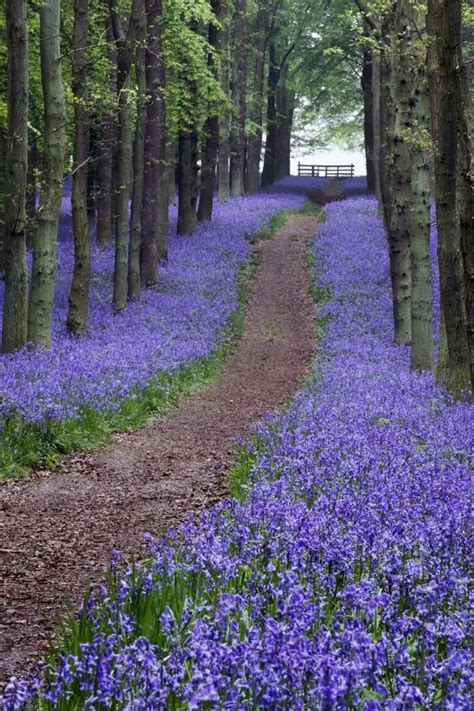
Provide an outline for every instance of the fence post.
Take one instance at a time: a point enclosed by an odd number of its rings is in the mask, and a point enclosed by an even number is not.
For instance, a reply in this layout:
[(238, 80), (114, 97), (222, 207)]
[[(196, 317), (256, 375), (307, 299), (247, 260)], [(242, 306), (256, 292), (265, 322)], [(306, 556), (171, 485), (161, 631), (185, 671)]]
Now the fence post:
[(301, 175), (300, 162), (299, 160), (298, 162), (298, 176), (300, 176)]
[(351, 177), (353, 177), (354, 173), (354, 166), (355, 168), (354, 164), (351, 164)]

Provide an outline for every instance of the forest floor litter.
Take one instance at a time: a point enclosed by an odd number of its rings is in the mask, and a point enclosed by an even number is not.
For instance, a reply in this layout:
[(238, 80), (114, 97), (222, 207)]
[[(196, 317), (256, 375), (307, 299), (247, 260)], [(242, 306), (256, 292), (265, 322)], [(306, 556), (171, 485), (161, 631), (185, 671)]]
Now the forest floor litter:
[(247, 435), (256, 421), (283, 404), (293, 395), (310, 365), (314, 347), (314, 306), (308, 293), (307, 252), (317, 226), (317, 217), (294, 214), (272, 240), (259, 243), (254, 249), (260, 266), (249, 293), (245, 330), (225, 368), (213, 385), (201, 393), (185, 396), (179, 407), (165, 421), (155, 420), (145, 429), (116, 436), (111, 444), (93, 453), (75, 454), (64, 460), (58, 472), (39, 472), (30, 480), (0, 484), (0, 681), (5, 683), (12, 674), (21, 675), (43, 652), (68, 606), (77, 606), (89, 581), (101, 580), (116, 548), (133, 557), (141, 554), (144, 532), (151, 532), (157, 537), (192, 513), (196, 513), (226, 495), (225, 473), (231, 463), (237, 438)]

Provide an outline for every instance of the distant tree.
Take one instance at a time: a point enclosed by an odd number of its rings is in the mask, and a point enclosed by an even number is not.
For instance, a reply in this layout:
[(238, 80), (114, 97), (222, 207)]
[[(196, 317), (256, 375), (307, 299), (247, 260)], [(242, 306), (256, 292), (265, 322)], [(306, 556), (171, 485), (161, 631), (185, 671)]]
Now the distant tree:
[(8, 88), (7, 100), (8, 108), (7, 134), (8, 148), (6, 155), (5, 216), (5, 289), (2, 342), (3, 352), (9, 352), (24, 347), (27, 341), (28, 278), (26, 258), (26, 237), (25, 233), (28, 133), (28, 47), (27, 4), (26, 0), (8, 0), (6, 6), (7, 12)]
[(33, 242), (33, 256), (30, 299), (28, 315), (28, 339), (35, 344), (50, 347), (52, 334), (52, 318), (56, 273), (58, 228), (62, 197), (66, 140), (66, 111), (64, 87), (61, 64), (60, 28), (61, 10), (61, 0), (47, 0), (40, 6), (41, 71), (43, 92), (44, 118), (43, 161), (42, 167), (40, 199)]

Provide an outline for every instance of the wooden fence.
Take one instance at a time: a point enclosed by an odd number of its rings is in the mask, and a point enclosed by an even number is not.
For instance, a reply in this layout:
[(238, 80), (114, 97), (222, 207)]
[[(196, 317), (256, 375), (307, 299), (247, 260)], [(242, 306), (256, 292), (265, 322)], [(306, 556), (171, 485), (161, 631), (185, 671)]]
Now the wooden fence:
[(354, 177), (354, 164), (346, 165), (318, 165), (298, 163), (298, 176), (322, 177), (327, 178)]

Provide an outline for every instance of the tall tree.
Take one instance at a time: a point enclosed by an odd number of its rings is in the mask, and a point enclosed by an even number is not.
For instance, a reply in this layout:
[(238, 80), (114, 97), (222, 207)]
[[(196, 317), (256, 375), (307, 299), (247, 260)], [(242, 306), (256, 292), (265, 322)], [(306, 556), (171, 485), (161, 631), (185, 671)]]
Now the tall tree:
[(146, 132), (145, 145), (144, 200), (142, 214), (142, 246), (141, 257), (142, 283), (146, 286), (156, 285), (158, 260), (167, 256), (168, 224), (168, 200), (166, 158), (167, 135), (166, 130), (165, 81), (165, 67), (163, 41), (163, 11), (162, 0), (145, 0), (147, 20), (147, 40), (145, 57), (147, 98)]
[[(230, 141), (231, 119), (230, 111), (228, 106), (224, 106), (221, 111), (219, 121), (218, 171), (218, 196), (220, 201), (225, 201), (229, 199), (230, 195)], [(231, 19), (230, 8), (230, 0), (222, 0), (220, 18), (221, 16), (221, 39), (220, 68), (219, 73), (221, 90), (225, 98), (229, 101), (230, 93), (230, 69), (231, 65), (230, 56), (230, 39), (231, 35), (230, 28)]]
[(116, 0), (108, 0), (110, 18), (114, 40), (118, 54), (117, 88), (118, 94), (118, 119), (117, 176), (115, 256), (113, 304), (116, 311), (121, 311), (126, 306), (128, 290), (129, 230), (129, 204), (132, 164), (132, 134), (133, 130), (132, 115), (130, 74), (134, 53), (134, 43), (137, 37), (141, 0), (133, 0), (129, 18), (128, 28), (126, 34), (123, 28), (119, 9)]
[[(212, 219), (214, 194), (216, 183), (216, 172), (219, 144), (219, 125), (218, 106), (210, 97), (208, 104), (208, 115), (205, 124), (203, 142), (201, 180), (201, 186), (198, 211), (198, 220), (203, 221)], [(211, 50), (208, 58), (209, 66), (217, 81), (219, 80), (219, 69), (218, 58), (221, 47), (221, 30), (215, 22), (222, 22), (222, 14), (223, 2), (219, 0), (211, 0), (211, 4), (215, 18), (209, 24), (209, 43)]]
[(462, 256), (457, 191), (461, 158), (459, 147), (459, 113), (456, 109), (462, 102), (457, 50), (460, 44), (461, 20), (461, 0), (452, 0), (448, 3), (438, 0), (428, 0), (429, 66), (429, 76), (435, 149), (434, 154), (438, 235), (438, 256), (440, 275), (441, 304), (445, 333), (445, 353), (440, 353), (437, 375), (455, 396), (471, 386), (470, 359), (466, 307), (464, 296), (464, 266)]
[(271, 20), (270, 6), (265, 0), (260, 0), (256, 20), (254, 76), (250, 108), (251, 131), (248, 140), (247, 161), (246, 165), (245, 188), (247, 193), (256, 193), (259, 187), (261, 151), (262, 147), (262, 133), (264, 98), (264, 77), (266, 52)]
[(236, 0), (235, 9), (232, 25), (232, 75), (231, 90), (233, 110), (231, 117), (230, 146), (230, 195), (234, 198), (241, 196), (244, 192), (245, 147), (245, 131), (247, 84), (247, 50), (245, 45), (246, 29), (246, 0)]
[(128, 269), (128, 298), (132, 301), (139, 301), (141, 294), (141, 280), (140, 253), (142, 245), (142, 211), (144, 207), (145, 171), (145, 143), (147, 119), (147, 93), (146, 68), (147, 18), (143, 2), (139, 12), (138, 25), (138, 39), (135, 56), (135, 69), (137, 89), (137, 100), (135, 128), (135, 133), (133, 145), (133, 181), (131, 205), (130, 224), (129, 260)]
[(60, 26), (61, 0), (45, 0), (40, 9), (41, 71), (44, 108), (44, 139), (40, 202), (37, 217), (37, 224), (33, 240), (33, 257), (30, 299), (28, 315), (28, 339), (35, 344), (50, 347), (52, 334), (52, 317), (56, 272), (58, 226), (61, 206), (64, 170), (66, 135), (66, 115), (65, 96), (61, 65)]
[(91, 261), (87, 203), (88, 181), (89, 141), (90, 136), (89, 123), (87, 77), (87, 58), (89, 7), (89, 0), (74, 0), (74, 28), (72, 74), (72, 84), (74, 99), (75, 125), (74, 148), (74, 162), (72, 196), (72, 211), (75, 254), (73, 276), (69, 299), (69, 307), (67, 319), (67, 328), (73, 333), (80, 333), (87, 328), (88, 319)]
[(28, 47), (27, 4), (26, 0), (7, 0), (8, 91), (8, 129), (7, 138), (9, 148), (6, 155), (5, 218), (5, 295), (4, 302), (2, 344), (3, 352), (10, 352), (25, 346), (27, 339), (28, 279), (26, 257), (26, 237), (25, 232), (28, 136)]
[[(115, 111), (109, 107), (101, 121), (97, 165), (97, 219), (96, 238), (99, 245), (107, 244), (112, 240), (115, 223), (112, 174), (114, 161)], [(109, 88), (109, 93), (115, 96), (117, 87), (117, 51), (114, 41), (114, 36), (109, 13), (106, 19), (106, 28), (108, 43), (108, 61), (107, 84)]]

